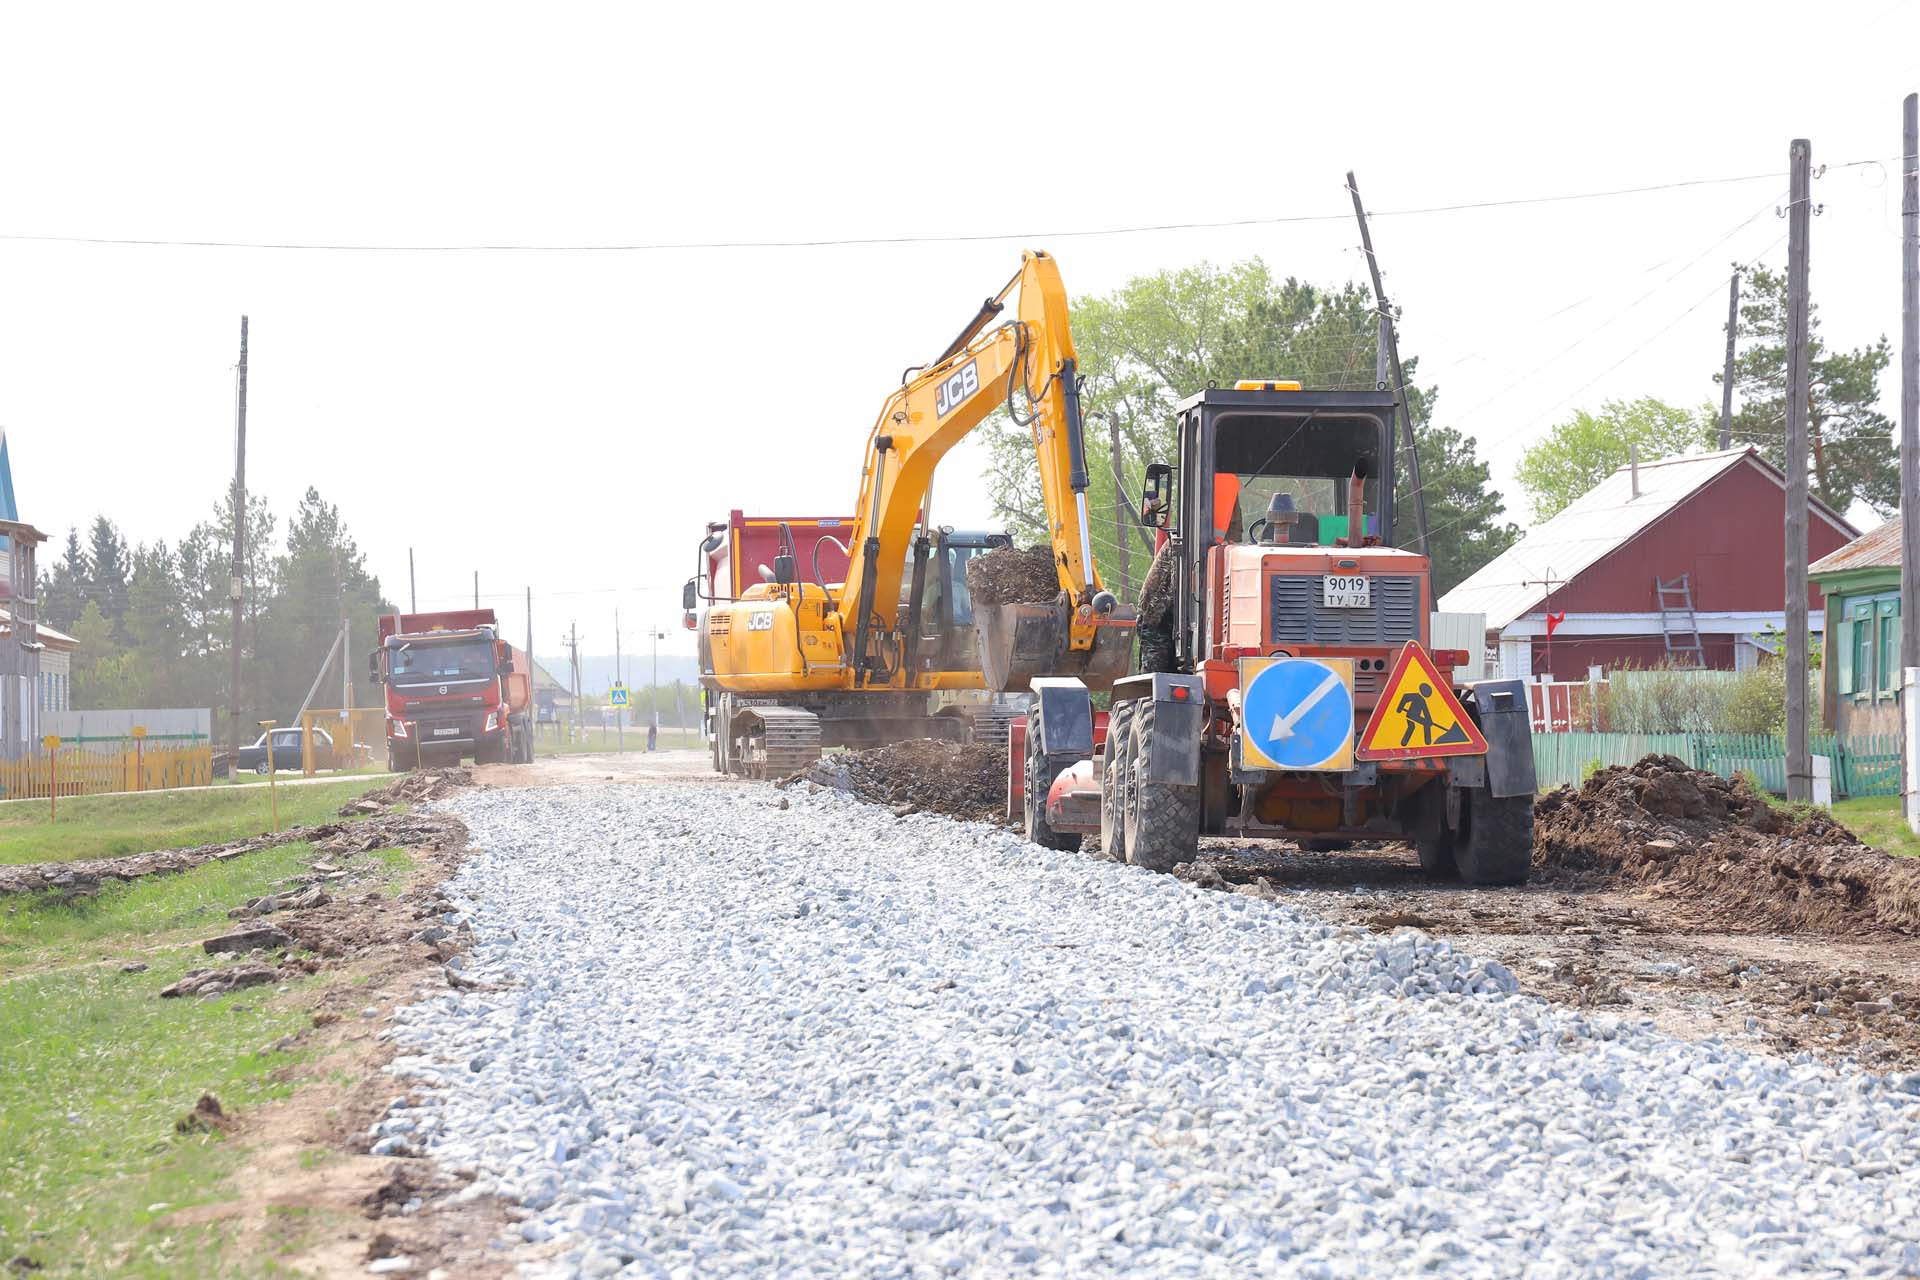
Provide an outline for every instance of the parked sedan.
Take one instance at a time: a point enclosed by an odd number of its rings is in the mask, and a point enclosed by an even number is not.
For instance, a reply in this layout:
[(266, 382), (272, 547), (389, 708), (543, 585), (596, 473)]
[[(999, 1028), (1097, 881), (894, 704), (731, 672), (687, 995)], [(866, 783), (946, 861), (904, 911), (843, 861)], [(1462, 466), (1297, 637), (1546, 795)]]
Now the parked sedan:
[[(303, 764), (301, 730), (296, 727), (271, 730), (272, 769), (276, 771), (299, 770)], [(236, 766), (243, 771), (249, 769), (263, 776), (269, 772), (268, 751), (268, 734), (264, 733), (255, 742), (240, 749)], [(315, 728), (315, 762), (317, 767), (328, 768), (333, 766), (333, 740), (325, 729)]]

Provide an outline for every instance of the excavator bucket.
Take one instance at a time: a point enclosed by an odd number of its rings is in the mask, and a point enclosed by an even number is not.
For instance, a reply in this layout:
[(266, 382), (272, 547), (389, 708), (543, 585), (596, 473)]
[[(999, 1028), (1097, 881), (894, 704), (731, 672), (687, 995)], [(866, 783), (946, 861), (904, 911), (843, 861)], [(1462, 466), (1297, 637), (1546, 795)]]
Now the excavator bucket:
[(1138, 624), (1132, 607), (1121, 607), (1095, 621), (1094, 642), (1090, 649), (1076, 650), (1070, 646), (1070, 615), (1064, 605), (1014, 603), (976, 608), (975, 622), (985, 687), (998, 692), (1029, 690), (1031, 679), (1047, 676), (1076, 676), (1092, 690), (1104, 690), (1129, 673), (1133, 639)]

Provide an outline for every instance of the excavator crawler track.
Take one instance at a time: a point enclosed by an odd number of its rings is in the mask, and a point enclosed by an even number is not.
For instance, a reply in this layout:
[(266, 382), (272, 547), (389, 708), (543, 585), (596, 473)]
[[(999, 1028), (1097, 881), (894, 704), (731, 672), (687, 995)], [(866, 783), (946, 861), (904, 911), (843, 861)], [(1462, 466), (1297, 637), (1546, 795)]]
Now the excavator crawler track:
[(741, 711), (745, 733), (742, 763), (747, 776), (763, 780), (784, 778), (804, 768), (819, 758), (821, 751), (820, 719), (811, 712), (798, 708), (776, 707), (750, 707)]

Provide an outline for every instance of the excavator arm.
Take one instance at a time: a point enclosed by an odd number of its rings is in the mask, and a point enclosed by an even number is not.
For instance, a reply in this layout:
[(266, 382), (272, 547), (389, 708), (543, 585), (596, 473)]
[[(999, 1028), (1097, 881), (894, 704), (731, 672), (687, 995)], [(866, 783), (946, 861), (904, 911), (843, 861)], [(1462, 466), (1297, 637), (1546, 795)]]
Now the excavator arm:
[[(1017, 423), (1031, 431), (1046, 509), (1048, 534), (1065, 603), (1050, 627), (1034, 612), (1026, 620), (1022, 659), (1012, 660), (1014, 620), (996, 615), (980, 624), (989, 687), (1020, 688), (1031, 675), (1072, 671), (1100, 675), (1088, 664), (1097, 648), (1106, 667), (1131, 638), (1132, 619), (1102, 587), (1090, 540), (1087, 500), (1088, 477), (1076, 361), (1068, 318), (1068, 300), (1053, 257), (1027, 250), (1019, 273), (987, 303), (936, 362), (913, 373), (885, 404), (868, 438), (848, 573), (835, 607), (856, 686), (890, 682), (885, 638), (898, 631), (901, 581), (916, 528), (922, 522), (939, 460), (993, 411), (1005, 405)], [(1017, 318), (995, 325), (1014, 289), (1018, 288)], [(894, 654), (910, 650), (896, 639)]]

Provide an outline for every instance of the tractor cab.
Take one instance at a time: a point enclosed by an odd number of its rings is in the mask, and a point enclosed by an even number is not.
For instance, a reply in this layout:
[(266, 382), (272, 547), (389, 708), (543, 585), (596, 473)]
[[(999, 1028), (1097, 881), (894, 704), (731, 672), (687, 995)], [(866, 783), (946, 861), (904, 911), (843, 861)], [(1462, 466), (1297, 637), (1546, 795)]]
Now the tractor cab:
[(1232, 390), (1210, 389), (1183, 401), (1178, 410), (1178, 465), (1149, 467), (1143, 517), (1173, 534), (1182, 572), (1174, 606), (1175, 649), (1179, 668), (1192, 671), (1196, 662), (1307, 644), (1399, 645), (1410, 639), (1426, 640), (1426, 558), (1393, 548), (1394, 398), (1387, 392), (1303, 391), (1288, 383), (1242, 383)]

